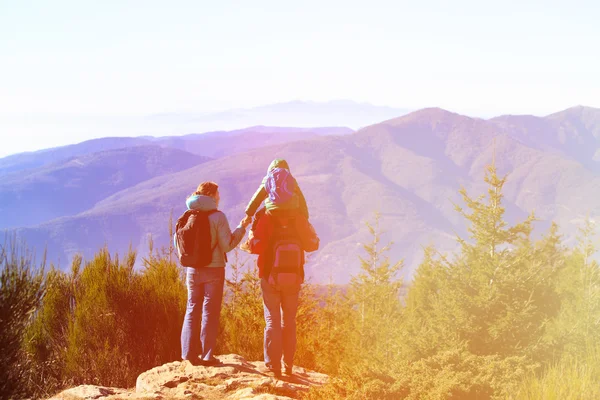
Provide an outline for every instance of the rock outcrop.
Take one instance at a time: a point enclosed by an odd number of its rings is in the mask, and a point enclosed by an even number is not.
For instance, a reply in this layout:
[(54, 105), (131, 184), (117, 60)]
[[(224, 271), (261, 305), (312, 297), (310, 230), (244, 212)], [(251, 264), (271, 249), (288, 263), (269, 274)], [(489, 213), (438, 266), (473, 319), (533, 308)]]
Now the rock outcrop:
[(239, 355), (231, 354), (217, 357), (223, 362), (221, 366), (195, 366), (185, 360), (165, 364), (143, 373), (137, 378), (136, 389), (124, 389), (85, 385), (66, 390), (54, 396), (51, 400), (83, 400), (100, 399), (105, 400), (129, 399), (133, 400), (150, 399), (261, 399), (265, 400), (276, 399), (295, 399), (312, 386), (324, 384), (328, 379), (327, 375), (306, 370), (299, 367), (294, 367), (294, 375), (277, 378), (270, 374), (262, 362), (249, 362)]

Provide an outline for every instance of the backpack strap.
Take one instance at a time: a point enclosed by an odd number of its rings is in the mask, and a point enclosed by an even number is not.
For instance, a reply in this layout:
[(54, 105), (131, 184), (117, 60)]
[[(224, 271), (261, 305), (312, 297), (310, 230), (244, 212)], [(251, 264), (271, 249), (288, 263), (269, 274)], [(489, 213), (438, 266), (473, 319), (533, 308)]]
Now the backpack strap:
[[(217, 212), (219, 212), (219, 210), (215, 209), (207, 212), (207, 219), (211, 215)], [(218, 237), (215, 242), (215, 246), (213, 246), (211, 247), (211, 251), (214, 252), (214, 251), (218, 245)], [(210, 230), (210, 219), (208, 219), (209, 228)], [(212, 238), (211, 239), (212, 241)]]
[[(215, 251), (218, 245), (218, 237), (215, 242), (215, 245), (211, 247), (211, 254)], [(207, 212), (207, 217), (213, 214), (221, 211), (217, 209), (215, 209)], [(223, 252), (224, 260), (225, 263), (229, 262), (228, 261), (227, 253), (225, 252)], [(210, 226), (210, 219), (209, 221), (209, 228)]]

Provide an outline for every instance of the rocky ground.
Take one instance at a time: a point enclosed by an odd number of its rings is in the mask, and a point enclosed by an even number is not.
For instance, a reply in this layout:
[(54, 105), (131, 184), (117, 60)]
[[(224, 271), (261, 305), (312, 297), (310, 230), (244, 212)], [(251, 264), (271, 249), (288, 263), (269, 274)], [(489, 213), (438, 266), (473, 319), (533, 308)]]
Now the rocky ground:
[(195, 366), (186, 361), (168, 363), (143, 373), (138, 377), (135, 389), (125, 389), (86, 385), (80, 386), (66, 390), (54, 396), (51, 400), (129, 399), (133, 400), (144, 399), (261, 399), (265, 400), (278, 399), (295, 399), (312, 386), (324, 384), (328, 379), (327, 375), (306, 370), (299, 367), (294, 367), (294, 375), (277, 378), (270, 374), (262, 362), (249, 362), (239, 355), (231, 354), (217, 357), (223, 362), (221, 366)]

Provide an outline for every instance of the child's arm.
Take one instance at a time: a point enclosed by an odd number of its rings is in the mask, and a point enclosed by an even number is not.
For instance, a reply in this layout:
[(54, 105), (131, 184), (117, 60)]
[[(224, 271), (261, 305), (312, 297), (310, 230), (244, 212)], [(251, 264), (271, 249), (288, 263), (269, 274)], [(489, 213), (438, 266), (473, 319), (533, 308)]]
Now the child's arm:
[(255, 193), (248, 205), (245, 211), (246, 215), (252, 217), (255, 213), (261, 204), (268, 196), (267, 191), (262, 183)]

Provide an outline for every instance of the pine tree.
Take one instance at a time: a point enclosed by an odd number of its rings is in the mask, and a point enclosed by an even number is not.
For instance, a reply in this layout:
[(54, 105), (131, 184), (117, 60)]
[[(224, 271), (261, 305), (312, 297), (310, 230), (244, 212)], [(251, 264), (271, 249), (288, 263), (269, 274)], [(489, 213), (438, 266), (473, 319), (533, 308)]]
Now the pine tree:
[(442, 348), (439, 344), (444, 343), (446, 348), (454, 347), (459, 344), (450, 338), (447, 330), (443, 324), (432, 323), (432, 321), (442, 321), (446, 317), (444, 293), (445, 283), (448, 279), (449, 268), (446, 267), (448, 262), (443, 256), (439, 256), (432, 245), (424, 249), (424, 257), (416, 271), (411, 285), (407, 294), (401, 343), (403, 344), (403, 359), (418, 360), (435, 354)]
[(561, 272), (558, 280), (560, 296), (562, 300), (562, 306), (560, 315), (556, 322), (556, 339), (568, 354), (581, 358), (593, 351), (600, 350), (600, 267), (597, 261), (593, 258), (597, 250), (597, 236), (593, 222), (588, 219), (584, 227), (580, 229), (577, 247), (568, 255), (565, 267)]
[[(360, 361), (351, 358), (356, 352), (352, 337), (358, 331), (355, 316), (355, 311), (352, 307), (352, 303), (348, 299), (346, 287), (329, 283), (326, 288), (316, 285), (305, 285), (301, 293), (302, 305), (298, 314), (299, 328), (298, 363), (302, 366), (329, 374), (338, 373), (342, 363), (355, 363)], [(304, 318), (306, 314), (310, 314), (308, 321)]]
[[(554, 227), (546, 238), (537, 244), (531, 240), (532, 223), (535, 219), (532, 213), (525, 221), (510, 227), (504, 220), (505, 209), (502, 205), (502, 190), (507, 178), (499, 178), (494, 165), (487, 168), (485, 181), (488, 185), (487, 200), (483, 196), (471, 198), (463, 188), (460, 192), (467, 209), (456, 205), (456, 210), (468, 221), (469, 239), (458, 238), (460, 252), (451, 260), (442, 257), (434, 262), (430, 256), (419, 270), (413, 286), (422, 291), (423, 287), (438, 285), (416, 303), (430, 315), (419, 329), (426, 335), (433, 332), (431, 343), (436, 343), (436, 347), (454, 346), (458, 343), (466, 343), (468, 351), (476, 355), (527, 356), (535, 358), (546, 350), (540, 347), (548, 320), (556, 314), (558, 307), (556, 303), (548, 300), (556, 297), (553, 278), (557, 273), (560, 262), (557, 234)], [(420, 283), (421, 276), (430, 276), (430, 282)], [(435, 284), (435, 277), (446, 279)], [(438, 350), (430, 347), (428, 355)], [(416, 293), (408, 295), (411, 299), (416, 297)]]
[(403, 265), (403, 260), (391, 264), (386, 254), (389, 250), (392, 242), (382, 247), (381, 243), (380, 214), (376, 212), (374, 224), (366, 223), (372, 241), (362, 246), (367, 257), (360, 257), (361, 263), (361, 272), (352, 278), (349, 295), (357, 308), (358, 316), (358, 337), (357, 350), (369, 348), (368, 356), (383, 363), (389, 363), (397, 356), (398, 348), (397, 334), (400, 329), (400, 319), (402, 307), (400, 299), (400, 292), (402, 281), (396, 276)]

